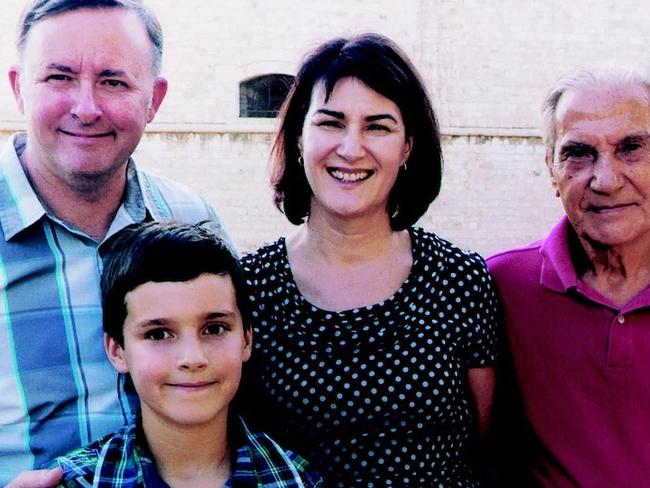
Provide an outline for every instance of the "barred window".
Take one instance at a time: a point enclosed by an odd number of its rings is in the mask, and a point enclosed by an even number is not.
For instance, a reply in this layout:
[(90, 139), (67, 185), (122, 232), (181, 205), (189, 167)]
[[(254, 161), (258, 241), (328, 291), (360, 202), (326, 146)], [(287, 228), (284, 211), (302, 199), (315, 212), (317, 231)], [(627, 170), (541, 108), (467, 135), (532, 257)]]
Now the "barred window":
[(251, 78), (240, 83), (240, 117), (256, 117), (271, 118), (276, 117), (281, 106), (288, 93), (294, 78), (293, 76), (282, 74), (268, 74)]

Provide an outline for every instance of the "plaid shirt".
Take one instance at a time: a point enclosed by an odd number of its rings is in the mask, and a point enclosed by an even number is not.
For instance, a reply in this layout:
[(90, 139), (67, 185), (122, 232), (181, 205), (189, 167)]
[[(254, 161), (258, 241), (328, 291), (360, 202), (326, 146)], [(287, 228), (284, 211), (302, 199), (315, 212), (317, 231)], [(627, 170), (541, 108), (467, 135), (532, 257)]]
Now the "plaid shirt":
[[(48, 463), (57, 456), (84, 445), (122, 426), (132, 414), (132, 408), (116, 387), (116, 375), (104, 352), (102, 338), (102, 321), (99, 282), (102, 245), (47, 211), (32, 188), (19, 160), (19, 155), (25, 147), (25, 135), (13, 135), (0, 158), (0, 486), (7, 484), (17, 473)], [(141, 171), (129, 161), (124, 199), (111, 224), (105, 240), (125, 226), (134, 222), (172, 218), (187, 222), (194, 222), (215, 217), (214, 212), (204, 200), (184, 187)]]
[[(167, 484), (161, 479), (146, 447), (146, 443), (142, 442), (144, 435), (135, 415), (130, 422), (117, 432), (108, 435), (84, 448), (79, 449), (66, 456), (56, 459), (52, 466), (59, 466), (64, 469), (63, 481), (58, 487), (77, 488), (140, 488), (145, 487), (168, 488)], [(322, 487), (322, 480), (318, 474), (308, 469), (308, 463), (298, 455), (282, 449), (278, 444), (265, 434), (251, 432), (243, 419), (239, 418), (234, 430), (233, 436), (237, 447), (231, 477), (223, 488), (279, 488)]]

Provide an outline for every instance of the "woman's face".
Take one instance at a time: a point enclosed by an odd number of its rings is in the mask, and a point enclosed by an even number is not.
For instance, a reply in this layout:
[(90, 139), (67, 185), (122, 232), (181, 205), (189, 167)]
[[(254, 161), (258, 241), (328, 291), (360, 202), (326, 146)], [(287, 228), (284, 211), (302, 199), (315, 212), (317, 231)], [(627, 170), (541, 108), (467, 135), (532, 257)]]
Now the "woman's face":
[(329, 100), (325, 101), (325, 89), (322, 82), (314, 87), (309, 108), (305, 118), (300, 143), (306, 176), (313, 194), (310, 211), (311, 219), (320, 212), (341, 218), (365, 218), (380, 215), (385, 216), (388, 198), (401, 167), (408, 158), (411, 148), (411, 139), (407, 138), (401, 112), (394, 102), (373, 90), (356, 78), (348, 77), (339, 80), (335, 85)]

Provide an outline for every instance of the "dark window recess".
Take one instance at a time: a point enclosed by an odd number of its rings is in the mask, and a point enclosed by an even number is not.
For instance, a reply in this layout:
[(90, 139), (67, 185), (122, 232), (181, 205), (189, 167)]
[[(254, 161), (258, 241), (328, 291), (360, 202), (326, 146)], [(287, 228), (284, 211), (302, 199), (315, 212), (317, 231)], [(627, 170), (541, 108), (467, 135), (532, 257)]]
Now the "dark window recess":
[(294, 78), (293, 76), (281, 74), (270, 74), (252, 78), (240, 83), (240, 117), (258, 117), (271, 118), (276, 117), (281, 106), (288, 93)]

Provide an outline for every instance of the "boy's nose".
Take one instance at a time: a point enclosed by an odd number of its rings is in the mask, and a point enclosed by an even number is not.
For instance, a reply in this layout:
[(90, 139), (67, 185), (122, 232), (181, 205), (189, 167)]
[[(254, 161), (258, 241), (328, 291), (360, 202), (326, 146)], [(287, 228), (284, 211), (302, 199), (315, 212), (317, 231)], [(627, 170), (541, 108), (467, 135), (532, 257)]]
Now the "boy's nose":
[(177, 363), (179, 368), (189, 370), (199, 370), (205, 368), (208, 363), (208, 359), (203, 347), (200, 343), (200, 341), (194, 340), (184, 340), (179, 346)]

